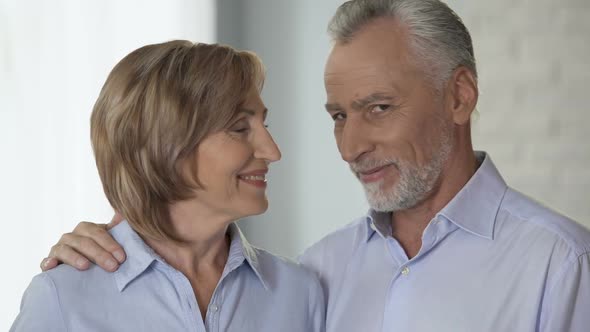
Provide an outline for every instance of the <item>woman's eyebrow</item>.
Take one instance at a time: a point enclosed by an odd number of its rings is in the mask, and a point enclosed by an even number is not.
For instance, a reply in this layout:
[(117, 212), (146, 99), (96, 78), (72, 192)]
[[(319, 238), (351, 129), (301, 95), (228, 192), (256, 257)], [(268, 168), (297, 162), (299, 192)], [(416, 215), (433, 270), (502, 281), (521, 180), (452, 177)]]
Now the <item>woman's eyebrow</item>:
[[(256, 111), (251, 109), (245, 108), (241, 108), (239, 111), (239, 113), (245, 113), (250, 116), (255, 116), (256, 114), (257, 113), (261, 111)], [(265, 120), (269, 109), (265, 108), (262, 110), (263, 116), (263, 117)]]

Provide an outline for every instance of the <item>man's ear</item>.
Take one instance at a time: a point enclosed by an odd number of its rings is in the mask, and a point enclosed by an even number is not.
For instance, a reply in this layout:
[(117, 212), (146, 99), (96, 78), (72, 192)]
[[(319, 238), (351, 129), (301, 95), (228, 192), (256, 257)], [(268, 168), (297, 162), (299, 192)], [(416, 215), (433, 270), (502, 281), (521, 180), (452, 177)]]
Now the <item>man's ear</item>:
[(465, 125), (469, 121), (477, 103), (479, 93), (477, 84), (477, 80), (473, 72), (466, 67), (460, 66), (454, 71), (452, 77), (448, 80), (446, 92), (447, 110), (451, 113), (454, 123), (458, 125)]

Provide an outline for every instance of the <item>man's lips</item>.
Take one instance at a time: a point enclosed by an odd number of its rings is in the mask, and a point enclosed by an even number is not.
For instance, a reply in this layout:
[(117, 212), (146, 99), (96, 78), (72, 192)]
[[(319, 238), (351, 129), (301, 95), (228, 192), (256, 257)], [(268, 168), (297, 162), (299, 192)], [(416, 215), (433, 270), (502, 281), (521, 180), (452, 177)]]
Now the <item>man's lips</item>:
[(359, 172), (357, 172), (358, 175), (360, 180), (365, 183), (369, 183), (378, 181), (382, 179), (387, 173), (393, 165), (389, 164), (368, 170)]

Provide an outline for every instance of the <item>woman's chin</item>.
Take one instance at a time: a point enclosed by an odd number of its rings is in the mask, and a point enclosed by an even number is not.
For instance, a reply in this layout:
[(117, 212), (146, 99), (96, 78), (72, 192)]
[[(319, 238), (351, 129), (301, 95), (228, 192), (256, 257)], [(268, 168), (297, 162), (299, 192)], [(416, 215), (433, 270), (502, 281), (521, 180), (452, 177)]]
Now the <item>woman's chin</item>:
[(266, 212), (268, 209), (269, 203), (268, 205), (268, 200), (264, 199), (260, 199), (253, 202), (250, 202), (247, 207), (243, 210), (244, 212), (242, 217), (240, 218), (243, 218), (260, 215)]
[(254, 213), (252, 214), (255, 215), (259, 215), (265, 213), (268, 209), (269, 203), (268, 205), (268, 200), (265, 199), (264, 202), (260, 202), (256, 208)]

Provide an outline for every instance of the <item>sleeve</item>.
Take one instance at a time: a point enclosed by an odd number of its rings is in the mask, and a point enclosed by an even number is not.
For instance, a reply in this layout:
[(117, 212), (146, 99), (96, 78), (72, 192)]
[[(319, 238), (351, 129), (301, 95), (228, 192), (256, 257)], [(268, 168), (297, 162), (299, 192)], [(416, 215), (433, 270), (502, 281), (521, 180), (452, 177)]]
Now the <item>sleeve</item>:
[(544, 308), (541, 313), (540, 327), (540, 331), (546, 332), (555, 331), (586, 332), (590, 330), (590, 253), (585, 253), (567, 264), (558, 276), (546, 295), (547, 296)]
[(324, 296), (323, 291), (318, 279), (313, 275), (312, 282), (310, 283), (309, 292), (310, 292), (309, 297), (309, 317), (310, 327), (309, 331), (318, 332), (325, 332), (326, 316), (326, 305)]
[(34, 277), (24, 294), (21, 302), (20, 311), (9, 332), (62, 331), (67, 331), (63, 318), (55, 286), (52, 280), (45, 272)]
[(322, 272), (322, 267), (327, 270), (327, 267), (324, 263), (324, 256), (321, 247), (321, 243), (316, 243), (315, 245), (305, 250), (303, 254), (297, 257), (297, 262), (303, 266), (308, 270), (314, 273), (319, 280), (323, 295), (324, 300), (328, 298), (328, 288), (327, 281), (325, 276)]

